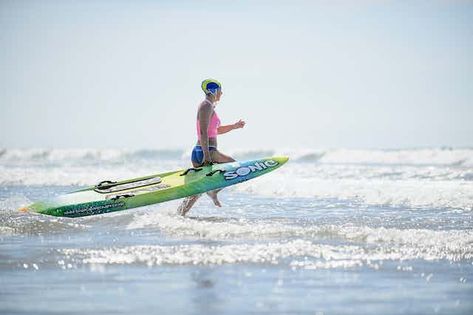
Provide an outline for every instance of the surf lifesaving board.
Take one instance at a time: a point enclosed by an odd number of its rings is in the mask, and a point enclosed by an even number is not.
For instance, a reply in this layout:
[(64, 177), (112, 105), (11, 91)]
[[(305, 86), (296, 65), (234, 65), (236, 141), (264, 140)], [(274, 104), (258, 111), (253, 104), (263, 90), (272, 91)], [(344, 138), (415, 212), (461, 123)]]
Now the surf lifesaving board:
[(218, 164), (197, 168), (192, 168), (121, 181), (103, 181), (96, 185), (79, 190), (44, 201), (37, 202), (21, 209), (23, 211), (30, 211), (54, 216), (71, 217), (77, 217), (108, 213), (167, 201), (181, 198), (240, 183), (268, 173), (278, 168), (288, 161), (288, 157), (273, 157), (241, 162)]

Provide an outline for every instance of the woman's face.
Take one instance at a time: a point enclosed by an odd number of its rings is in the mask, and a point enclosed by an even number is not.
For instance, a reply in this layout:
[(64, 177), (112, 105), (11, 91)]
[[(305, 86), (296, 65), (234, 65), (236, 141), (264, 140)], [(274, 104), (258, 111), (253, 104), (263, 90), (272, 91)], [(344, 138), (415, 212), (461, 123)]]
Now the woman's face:
[(219, 101), (220, 99), (223, 94), (222, 90), (220, 89), (218, 89), (217, 92), (216, 97), (216, 101)]

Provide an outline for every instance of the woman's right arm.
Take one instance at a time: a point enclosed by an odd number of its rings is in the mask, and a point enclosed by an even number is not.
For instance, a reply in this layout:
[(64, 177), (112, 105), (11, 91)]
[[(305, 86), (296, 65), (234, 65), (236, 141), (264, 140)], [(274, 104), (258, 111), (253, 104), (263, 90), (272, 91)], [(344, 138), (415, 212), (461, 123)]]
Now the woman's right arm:
[(213, 109), (211, 104), (206, 103), (201, 106), (199, 113), (199, 120), (201, 136), (200, 140), (200, 144), (202, 148), (204, 156), (203, 164), (207, 164), (212, 162), (209, 150), (208, 128), (212, 113)]

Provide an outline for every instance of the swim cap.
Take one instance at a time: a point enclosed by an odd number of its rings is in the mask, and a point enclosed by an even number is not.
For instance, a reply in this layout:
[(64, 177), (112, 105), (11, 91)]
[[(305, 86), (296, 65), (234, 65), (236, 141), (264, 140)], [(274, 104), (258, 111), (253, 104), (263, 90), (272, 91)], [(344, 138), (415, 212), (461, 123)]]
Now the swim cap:
[(218, 89), (221, 89), (221, 83), (216, 80), (212, 79), (207, 79), (202, 82), (201, 87), (205, 94), (209, 94), (216, 95)]

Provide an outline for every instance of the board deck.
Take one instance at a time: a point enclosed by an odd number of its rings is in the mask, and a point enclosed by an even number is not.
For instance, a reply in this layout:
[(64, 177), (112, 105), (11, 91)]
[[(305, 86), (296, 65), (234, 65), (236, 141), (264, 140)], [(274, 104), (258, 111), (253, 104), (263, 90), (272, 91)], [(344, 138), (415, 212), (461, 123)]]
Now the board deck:
[(134, 208), (181, 198), (240, 183), (265, 174), (278, 168), (288, 161), (288, 157), (269, 157), (250, 161), (226, 163), (169, 172), (120, 181), (103, 181), (96, 185), (88, 187), (44, 201), (39, 201), (20, 210), (25, 211), (30, 211), (48, 215), (68, 217), (76, 217), (101, 214)]

